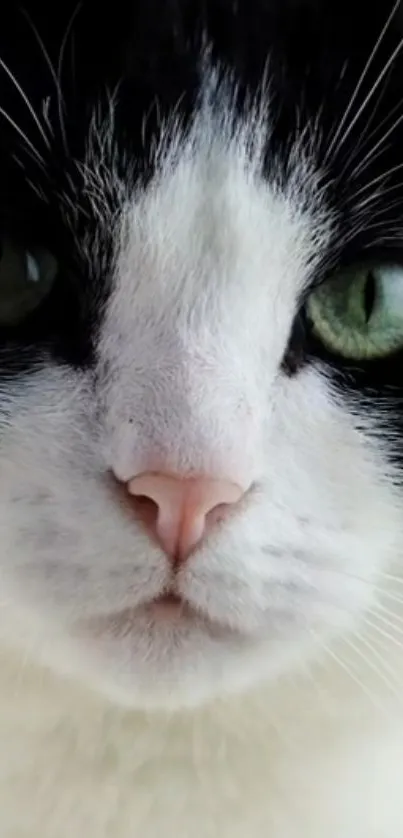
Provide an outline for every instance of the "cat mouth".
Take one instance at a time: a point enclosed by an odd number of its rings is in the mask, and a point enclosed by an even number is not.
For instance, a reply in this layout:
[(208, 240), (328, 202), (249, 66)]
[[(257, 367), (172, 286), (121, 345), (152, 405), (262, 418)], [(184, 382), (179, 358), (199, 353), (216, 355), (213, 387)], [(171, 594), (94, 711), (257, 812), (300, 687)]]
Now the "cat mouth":
[(160, 616), (175, 619), (175, 618), (179, 619), (184, 616), (189, 616), (190, 612), (196, 614), (195, 610), (179, 595), (174, 593), (167, 593), (159, 596), (142, 606), (142, 609), (146, 609), (149, 613), (157, 617)]
[(85, 621), (85, 625), (81, 626), (85, 633), (90, 633), (93, 638), (111, 637), (120, 638), (143, 631), (146, 625), (148, 630), (160, 632), (166, 630), (179, 631), (183, 630), (188, 631), (193, 628), (203, 631), (216, 638), (235, 633), (228, 626), (214, 619), (179, 595), (171, 592), (162, 594), (137, 606), (127, 607), (121, 610), (107, 615), (97, 616)]

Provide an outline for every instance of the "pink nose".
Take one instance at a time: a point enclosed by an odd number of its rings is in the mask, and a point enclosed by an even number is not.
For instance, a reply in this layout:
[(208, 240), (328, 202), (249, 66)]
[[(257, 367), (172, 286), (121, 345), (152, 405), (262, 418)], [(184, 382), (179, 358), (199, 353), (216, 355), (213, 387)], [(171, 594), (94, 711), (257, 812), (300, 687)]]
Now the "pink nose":
[(211, 527), (221, 519), (226, 506), (236, 504), (244, 494), (243, 490), (237, 485), (229, 481), (205, 478), (182, 478), (164, 474), (150, 472), (134, 477), (127, 485), (128, 491), (136, 500), (137, 511), (150, 532), (158, 541), (168, 556), (175, 561), (183, 562), (208, 533)]

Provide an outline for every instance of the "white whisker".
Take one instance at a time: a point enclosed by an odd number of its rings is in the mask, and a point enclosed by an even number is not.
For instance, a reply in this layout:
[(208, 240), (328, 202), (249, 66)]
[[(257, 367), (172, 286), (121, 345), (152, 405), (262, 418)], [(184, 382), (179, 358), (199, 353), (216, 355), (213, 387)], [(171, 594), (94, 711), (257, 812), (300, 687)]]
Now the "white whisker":
[[(369, 129), (375, 118), (377, 112), (386, 90), (387, 89), (388, 77), (386, 77), (377, 98), (375, 105), (371, 110), (368, 119), (362, 129), (360, 136), (351, 153), (347, 159), (343, 167), (339, 176), (340, 180), (345, 177), (350, 167), (356, 158), (361, 154), (368, 144), (370, 137), (379, 132), (379, 126), (368, 134)], [(388, 120), (383, 120), (384, 122)]]
[[(394, 146), (390, 143), (381, 147), (377, 152), (373, 152), (373, 154), (367, 162), (365, 166), (361, 166), (361, 162), (359, 165), (359, 170), (360, 177), (364, 173), (369, 166), (374, 164), (376, 160), (377, 160), (381, 157), (385, 157), (386, 152)], [(348, 176), (355, 180), (358, 176), (356, 173), (356, 169)]]
[(82, 0), (79, 0), (68, 22), (65, 33), (63, 37), (59, 53), (57, 72), (58, 104), (59, 120), (63, 144), (66, 154), (69, 153), (65, 123), (63, 111), (65, 106), (61, 92), (62, 89), (61, 80), (65, 49), (71, 31), (82, 4)]
[(34, 183), (31, 179), (27, 178), (26, 177), (26, 182), (27, 184), (32, 190), (40, 199), (40, 200), (45, 202), (48, 203), (48, 200), (45, 194), (42, 189), (35, 184)]
[(6, 111), (0, 106), (0, 114), (4, 117), (20, 136), (24, 141), (34, 156), (37, 162), (41, 164), (45, 169), (45, 162), (43, 158), (32, 143), (27, 136), (18, 125)]
[(12, 158), (15, 162), (21, 169), (25, 171), (25, 165), (16, 154), (12, 154)]
[[(382, 609), (378, 608), (378, 603), (375, 608), (370, 609), (372, 616), (376, 616), (377, 619), (383, 624), (395, 630), (396, 630), (397, 634), (403, 636), (403, 628), (394, 621), (394, 619), (389, 618), (396, 616), (385, 608), (382, 613)], [(389, 616), (385, 616), (386, 613)]]
[(353, 203), (356, 199), (356, 198), (373, 188), (377, 184), (388, 179), (391, 175), (403, 168), (403, 162), (389, 169), (385, 172), (379, 175), (368, 183), (359, 189), (352, 195), (351, 200)]
[[(381, 664), (385, 671), (389, 673), (394, 679), (396, 675), (395, 668), (385, 659), (385, 655), (382, 655), (378, 650), (373, 647), (373, 636), (370, 640), (361, 633), (357, 631), (355, 635), (361, 644), (362, 643), (368, 649)], [(403, 699), (403, 693), (402, 696)]]
[[(371, 620), (366, 616), (362, 619), (367, 625), (377, 632), (382, 636), (400, 649), (403, 649), (403, 643), (397, 638), (385, 629), (379, 626)], [(396, 626), (390, 621), (380, 615), (376, 615), (376, 619), (381, 620), (382, 623), (395, 630)], [(398, 634), (401, 634), (403, 638), (403, 632), (399, 631)], [(373, 617), (375, 615), (373, 611), (371, 613)]]
[(361, 161), (359, 165), (354, 171), (354, 177), (358, 177), (368, 166), (373, 159), (375, 152), (379, 149), (398, 126), (402, 123), (403, 119), (403, 113), (399, 117), (388, 130), (381, 138), (371, 150)]
[(50, 72), (54, 83), (59, 94), (61, 94), (59, 83), (56, 72), (44, 43), (38, 31), (29, 14), (25, 8), (22, 8), (22, 13), (27, 20), (31, 28), (40, 48), (42, 53)]
[[(387, 676), (378, 665), (371, 660), (350, 638), (343, 638), (344, 641), (353, 651), (378, 677), (383, 684), (390, 690), (393, 695), (400, 698), (400, 696), (397, 690), (399, 684), (395, 683), (392, 683)], [(389, 674), (394, 674), (392, 668), (388, 667), (384, 659), (380, 653), (373, 649), (370, 643), (360, 634), (356, 633), (355, 635), (358, 639), (382, 665), (383, 668), (389, 670)]]
[(337, 150), (341, 147), (349, 135), (357, 120), (376, 91), (403, 45), (403, 39), (393, 53), (380, 75), (359, 109), (355, 117), (349, 125), (346, 131), (339, 142), (339, 139), (342, 131), (367, 75), (375, 57), (382, 43), (386, 33), (400, 5), (400, 0), (396, 1), (390, 13), (360, 76), (351, 98), (327, 151), (325, 159), (329, 159), (337, 144)]
[(343, 660), (327, 645), (321, 642), (321, 645), (326, 654), (335, 661), (335, 662), (362, 691), (374, 706), (378, 709), (383, 709), (379, 703), (375, 695), (369, 690), (358, 676), (350, 667), (347, 662)]
[(52, 134), (53, 133), (53, 129), (51, 123), (49, 114), (50, 104), (50, 97), (46, 97), (42, 104), (42, 111), (44, 123), (45, 123), (47, 127), (50, 134)]
[(0, 65), (9, 78), (20, 95), (37, 127), (47, 147), (50, 148), (50, 143), (46, 133), (29, 99), (14, 75), (4, 61), (0, 57)]
[(379, 594), (385, 597), (391, 601), (399, 605), (403, 606), (403, 596), (399, 596), (399, 595), (391, 591), (386, 588), (384, 589), (378, 586), (377, 585), (376, 589)]
[[(403, 105), (403, 97), (391, 110), (385, 118), (377, 125), (375, 129), (365, 136), (365, 140), (363, 143), (359, 143), (354, 149), (345, 166), (342, 171), (342, 176), (346, 172), (349, 166), (357, 157), (359, 153), (368, 146), (373, 139), (376, 138), (383, 129), (391, 120), (397, 111), (402, 111)], [(350, 176), (355, 178), (355, 169), (353, 169)], [(371, 116), (375, 113), (372, 110)]]
[(403, 627), (403, 616), (401, 616), (392, 611), (381, 603), (377, 602), (375, 608), (370, 611), (378, 616), (385, 615), (389, 618), (393, 618), (395, 622)]
[[(361, 212), (370, 205), (374, 203), (380, 199), (384, 195), (386, 190), (382, 191), (378, 189), (379, 190), (375, 191), (362, 200), (357, 202), (355, 205), (355, 209), (357, 213)], [(395, 186), (391, 188), (396, 188)]]

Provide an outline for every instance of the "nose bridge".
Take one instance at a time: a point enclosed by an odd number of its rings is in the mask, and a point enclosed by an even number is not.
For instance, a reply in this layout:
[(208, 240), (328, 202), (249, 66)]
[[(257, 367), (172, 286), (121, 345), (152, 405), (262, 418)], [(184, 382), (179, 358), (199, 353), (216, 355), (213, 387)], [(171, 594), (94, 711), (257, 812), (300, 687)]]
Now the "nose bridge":
[(171, 408), (171, 418), (182, 431), (186, 437), (189, 432), (193, 443), (197, 439), (202, 443), (205, 437), (210, 435), (213, 424), (218, 427), (221, 422), (225, 420), (225, 415), (230, 405), (234, 410), (235, 392), (227, 372), (227, 380), (222, 369), (215, 359), (193, 353), (179, 354), (172, 364), (170, 374), (161, 381), (161, 388), (162, 406), (169, 404)]
[(149, 436), (152, 446), (160, 446), (168, 453), (174, 453), (179, 459), (174, 470), (183, 470), (187, 465), (192, 469), (203, 473), (228, 475), (229, 466), (236, 453), (241, 457), (240, 450), (243, 444), (246, 450), (253, 434), (252, 423), (253, 412), (241, 378), (234, 375), (231, 369), (225, 369), (214, 357), (192, 352), (181, 356), (156, 371), (156, 384), (151, 394), (146, 384), (144, 391), (144, 409), (149, 417)]
[(186, 339), (160, 332), (158, 339), (148, 334), (141, 342), (137, 334), (137, 352), (132, 363), (116, 369), (108, 395), (108, 425), (111, 430), (110, 443), (112, 466), (121, 479), (129, 479), (131, 475), (150, 471), (175, 473), (183, 476), (204, 475), (231, 480), (241, 486), (250, 484), (255, 468), (254, 459), (258, 449), (259, 425), (256, 408), (257, 400), (252, 396), (244, 359), (224, 347), (224, 341), (210, 333), (202, 335), (197, 330)]

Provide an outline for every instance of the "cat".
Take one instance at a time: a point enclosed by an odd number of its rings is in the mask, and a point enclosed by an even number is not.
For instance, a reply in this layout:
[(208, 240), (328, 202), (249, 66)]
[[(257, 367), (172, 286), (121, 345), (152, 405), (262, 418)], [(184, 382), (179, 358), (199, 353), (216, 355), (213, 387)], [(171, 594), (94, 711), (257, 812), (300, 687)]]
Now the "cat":
[(0, 42), (0, 838), (385, 838), (402, 837), (403, 678), (403, 3), (390, 0), (155, 0), (75, 1), (10, 0), (2, 3)]

